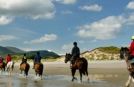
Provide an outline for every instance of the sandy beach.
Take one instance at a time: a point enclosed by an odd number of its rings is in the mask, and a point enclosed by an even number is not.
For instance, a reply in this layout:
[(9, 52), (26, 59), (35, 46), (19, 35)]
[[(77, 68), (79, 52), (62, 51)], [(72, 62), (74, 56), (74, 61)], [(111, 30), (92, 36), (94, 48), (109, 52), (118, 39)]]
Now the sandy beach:
[(128, 79), (128, 77), (129, 75), (127, 70), (125, 61), (120, 61), (116, 60), (118, 61), (88, 61), (88, 69), (90, 80), (90, 82), (89, 82), (85, 79), (87, 78), (83, 76), (83, 80), (82, 83), (78, 83), (79, 79), (79, 73), (77, 69), (75, 77), (76, 76), (78, 80), (71, 82), (71, 71), (69, 67), (69, 63), (59, 62), (44, 62), (44, 68), (42, 80), (39, 80), (35, 79), (35, 73), (33, 69), (32, 68), (32, 63), (30, 63), (31, 67), (29, 73), (28, 78), (24, 78), (23, 76), (19, 74), (20, 72), (19, 67), (19, 63), (15, 63), (14, 71), (13, 71), (12, 75), (8, 75), (1, 73), (0, 74), (0, 87), (125, 87), (125, 84)]

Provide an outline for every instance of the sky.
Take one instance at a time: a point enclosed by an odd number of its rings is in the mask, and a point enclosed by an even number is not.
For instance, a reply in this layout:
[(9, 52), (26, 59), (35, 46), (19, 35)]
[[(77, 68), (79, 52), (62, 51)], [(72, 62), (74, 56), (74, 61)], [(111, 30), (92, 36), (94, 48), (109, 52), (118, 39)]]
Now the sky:
[(80, 52), (82, 52), (94, 49), (99, 47), (112, 46), (120, 47), (125, 46), (129, 46), (131, 42), (131, 38), (134, 34), (134, 0), (0, 0), (0, 46), (9, 46), (16, 47), (23, 50), (27, 51), (36, 50), (47, 50), (52, 51), (58, 54), (62, 54), (71, 53), (71, 50), (73, 46), (73, 42), (77, 42), (79, 49), (80, 47)]

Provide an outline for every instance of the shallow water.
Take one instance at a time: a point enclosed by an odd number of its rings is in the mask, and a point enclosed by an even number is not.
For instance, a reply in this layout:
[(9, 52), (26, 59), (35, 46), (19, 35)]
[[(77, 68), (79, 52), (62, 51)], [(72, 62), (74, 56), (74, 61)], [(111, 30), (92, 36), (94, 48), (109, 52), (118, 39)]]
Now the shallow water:
[(29, 74), (27, 78), (24, 78), (24, 76), (19, 74), (20, 73), (12, 73), (12, 75), (8, 75), (7, 73), (0, 73), (0, 87), (86, 87), (90, 86), (91, 87), (119, 87), (121, 86), (116, 86), (103, 80), (103, 79), (108, 78), (114, 77), (118, 77), (118, 75), (96, 75), (98, 74), (94, 75), (89, 75), (90, 79), (90, 82), (87, 81), (85, 77), (83, 77), (83, 79), (82, 83), (78, 83), (79, 81), (79, 76), (76, 76), (78, 80), (77, 80), (73, 82), (71, 82), (71, 78), (73, 77), (66, 75), (44, 75), (42, 76), (42, 80), (38, 79), (35, 78), (35, 74)]

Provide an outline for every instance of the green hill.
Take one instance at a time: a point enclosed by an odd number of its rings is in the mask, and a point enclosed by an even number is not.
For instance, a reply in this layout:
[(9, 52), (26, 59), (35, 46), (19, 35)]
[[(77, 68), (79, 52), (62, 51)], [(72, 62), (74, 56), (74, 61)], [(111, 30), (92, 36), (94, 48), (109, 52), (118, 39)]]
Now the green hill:
[(4, 47), (0, 46), (0, 56), (7, 56), (7, 54), (14, 54), (16, 53)]
[(15, 47), (8, 46), (4, 47), (15, 53), (23, 53), (26, 52)]
[(42, 57), (53, 56), (59, 56), (59, 55), (53, 52), (50, 52), (46, 50), (42, 50), (32, 51), (24, 51), (18, 48), (14, 47), (10, 47), (8, 46), (4, 47), (0, 46), (0, 56), (5, 57), (8, 55), (6, 54), (11, 54), (12, 56), (15, 55), (21, 56), (22, 55), (25, 53), (28, 55), (36, 55), (37, 51), (39, 51)]

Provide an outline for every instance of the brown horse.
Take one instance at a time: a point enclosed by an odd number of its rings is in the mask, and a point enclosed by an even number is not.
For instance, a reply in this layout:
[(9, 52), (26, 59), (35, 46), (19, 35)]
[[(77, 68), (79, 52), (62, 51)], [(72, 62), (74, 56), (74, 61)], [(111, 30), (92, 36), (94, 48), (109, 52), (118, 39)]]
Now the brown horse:
[(24, 77), (25, 75), (27, 79), (29, 68), (30, 70), (30, 66), (29, 63), (23, 63), (20, 65), (20, 68), (21, 72), (20, 73), (21, 75), (23, 70), (24, 72)]
[(129, 74), (129, 78), (126, 84), (126, 87), (129, 87), (130, 85), (131, 80), (133, 83), (134, 81), (134, 63), (131, 63), (130, 59), (129, 61), (128, 59), (130, 55), (129, 53), (129, 49), (126, 47), (122, 47), (120, 50), (120, 59), (125, 59), (127, 66), (128, 67), (130, 67), (130, 64), (132, 68), (128, 69)]
[[(83, 57), (81, 58), (76, 58), (76, 59), (73, 65), (72, 66), (71, 70), (72, 74), (72, 81), (75, 81), (73, 80), (78, 78), (74, 77), (76, 71), (78, 68), (80, 75), (80, 82), (82, 82), (82, 74), (85, 75), (86, 73), (87, 77), (88, 82), (89, 81), (88, 72), (88, 64), (87, 60)], [(73, 55), (69, 54), (66, 53), (64, 62), (67, 63), (70, 59), (72, 56)]]
[(1, 72), (5, 72), (5, 63), (4, 62), (0, 62), (0, 69), (3, 71)]
[(37, 74), (40, 78), (41, 79), (42, 79), (43, 69), (43, 64), (39, 62), (34, 65), (34, 69), (37, 77)]

